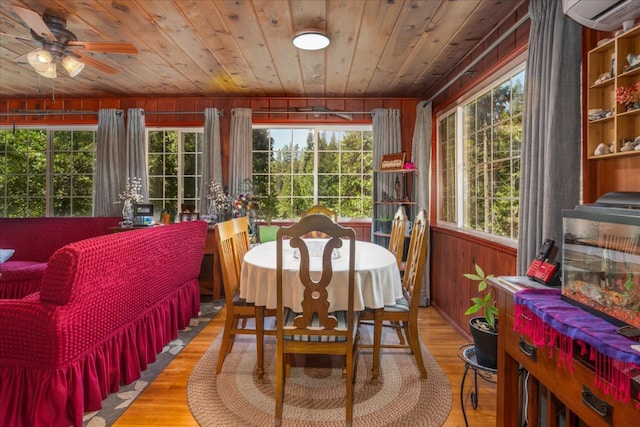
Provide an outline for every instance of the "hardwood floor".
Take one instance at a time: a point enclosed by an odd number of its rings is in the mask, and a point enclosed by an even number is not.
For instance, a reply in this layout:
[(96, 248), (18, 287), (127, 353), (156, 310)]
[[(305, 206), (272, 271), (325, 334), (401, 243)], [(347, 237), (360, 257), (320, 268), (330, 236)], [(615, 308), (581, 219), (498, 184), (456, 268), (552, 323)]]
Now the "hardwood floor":
[[(114, 425), (119, 427), (140, 426), (168, 426), (177, 427), (198, 426), (187, 405), (186, 389), (189, 376), (193, 368), (223, 327), (225, 316), (224, 308), (203, 330), (172, 362), (117, 421)], [(460, 386), (465, 365), (457, 356), (457, 348), (468, 342), (443, 319), (433, 307), (420, 308), (419, 319), (422, 343), (427, 347), (449, 379), (452, 393), (452, 408), (444, 427), (465, 426), (460, 403)], [(496, 408), (496, 385), (478, 378), (478, 406), (476, 410), (472, 408), (470, 395), (473, 385), (473, 373), (471, 369), (467, 375), (464, 394), (467, 417), (469, 425), (475, 427), (494, 427), (496, 422), (495, 412)]]

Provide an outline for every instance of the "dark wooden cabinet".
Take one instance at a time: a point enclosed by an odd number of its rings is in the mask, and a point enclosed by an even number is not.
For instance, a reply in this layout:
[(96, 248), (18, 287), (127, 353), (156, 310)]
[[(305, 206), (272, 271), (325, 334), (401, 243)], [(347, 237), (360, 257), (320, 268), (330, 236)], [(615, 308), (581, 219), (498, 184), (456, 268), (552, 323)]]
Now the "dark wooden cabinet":
[[(524, 287), (496, 278), (490, 280), (490, 285), (495, 290), (501, 320), (498, 337), (498, 365), (497, 410), (496, 416), (497, 426), (507, 427), (521, 425), (519, 419), (526, 414), (529, 426), (546, 426), (550, 427), (558, 425), (599, 427), (636, 425), (640, 411), (636, 409), (637, 401), (622, 403), (598, 389), (595, 385), (594, 368), (574, 355), (572, 373), (558, 359), (559, 351), (554, 351), (551, 357), (548, 349), (538, 348), (530, 343), (527, 337), (522, 336), (513, 330), (514, 322), (514, 294)], [(526, 399), (524, 391), (519, 393), (521, 380), (525, 379)], [(599, 408), (600, 404), (609, 405), (610, 409), (606, 410)], [(598, 414), (598, 409), (608, 414)]]
[(215, 229), (210, 226), (208, 230), (205, 246), (204, 255), (199, 278), (200, 292), (201, 295), (211, 296), (215, 300), (222, 298), (224, 292), (223, 291), (222, 280), (219, 260), (216, 254), (217, 252), (217, 246), (216, 242)]

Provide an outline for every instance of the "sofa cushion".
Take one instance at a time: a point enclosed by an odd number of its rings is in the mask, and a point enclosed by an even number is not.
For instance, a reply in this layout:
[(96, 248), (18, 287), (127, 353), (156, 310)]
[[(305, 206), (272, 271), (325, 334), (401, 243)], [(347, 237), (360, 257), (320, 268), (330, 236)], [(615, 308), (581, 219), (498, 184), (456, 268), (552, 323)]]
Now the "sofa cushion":
[(44, 217), (42, 218), (0, 218), (0, 248), (10, 248), (16, 250), (11, 260), (20, 261), (31, 261), (46, 262), (56, 250), (70, 243), (89, 238), (109, 234), (109, 227), (117, 226), (121, 218), (115, 217)]
[(47, 266), (47, 262), (17, 261), (10, 260), (0, 265), (0, 299), (15, 299), (23, 297), (39, 290), (41, 281), (45, 270)]

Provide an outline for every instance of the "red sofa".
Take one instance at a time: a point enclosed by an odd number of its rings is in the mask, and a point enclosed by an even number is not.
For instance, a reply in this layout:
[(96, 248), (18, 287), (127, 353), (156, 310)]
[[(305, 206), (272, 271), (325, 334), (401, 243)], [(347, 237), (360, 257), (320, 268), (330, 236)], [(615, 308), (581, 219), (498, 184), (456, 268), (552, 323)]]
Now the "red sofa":
[(84, 412), (100, 409), (102, 400), (110, 393), (139, 378), (140, 374), (170, 340), (176, 338), (179, 330), (188, 325), (190, 318), (197, 316), (200, 305), (198, 281), (207, 232), (207, 224), (202, 220), (112, 234), (83, 240), (61, 247), (50, 257), (42, 279), (40, 290), (21, 299), (0, 299), (0, 418), (3, 426), (81, 426)]
[(4, 263), (0, 263), (0, 299), (7, 298), (21, 298), (38, 290), (48, 260), (56, 250), (70, 243), (89, 238), (109, 234), (109, 227), (117, 226), (122, 219), (119, 217), (50, 217), (46, 218), (0, 218), (0, 249), (15, 249), (15, 254)]

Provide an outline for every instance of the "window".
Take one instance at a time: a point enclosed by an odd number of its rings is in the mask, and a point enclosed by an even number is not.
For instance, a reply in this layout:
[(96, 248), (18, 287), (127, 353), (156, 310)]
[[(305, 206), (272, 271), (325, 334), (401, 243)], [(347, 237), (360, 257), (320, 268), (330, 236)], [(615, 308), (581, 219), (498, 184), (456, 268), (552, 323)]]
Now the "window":
[(253, 173), (254, 191), (258, 197), (263, 197), (271, 193), (277, 196), (277, 218), (290, 218), (297, 217), (305, 210), (316, 204), (322, 204), (337, 212), (340, 217), (370, 217), (372, 208), (372, 131), (370, 126), (347, 128), (339, 127), (300, 128), (253, 127)]
[(91, 216), (93, 211), (93, 183), (96, 153), (96, 132), (87, 130), (83, 131), (52, 130), (51, 166), (51, 192), (52, 210), (54, 216)]
[(168, 209), (174, 212), (179, 212), (182, 205), (194, 205), (198, 211), (200, 201), (202, 170), (203, 129), (155, 129), (146, 131), (149, 149), (149, 203), (154, 204), (154, 212), (158, 213), (163, 209)]
[(51, 128), (49, 129), (20, 129), (16, 130), (0, 129), (0, 216), (6, 217), (79, 216), (92, 214), (93, 175), (95, 164), (95, 143), (96, 133), (94, 129), (80, 129), (76, 130)]
[(449, 223), (461, 228), (509, 239), (517, 239), (518, 226), (520, 163), (522, 132), (522, 109), (525, 72), (521, 66), (493, 86), (475, 94), (473, 98), (467, 99), (438, 119), (438, 162), (439, 192), (438, 205), (439, 221)]

